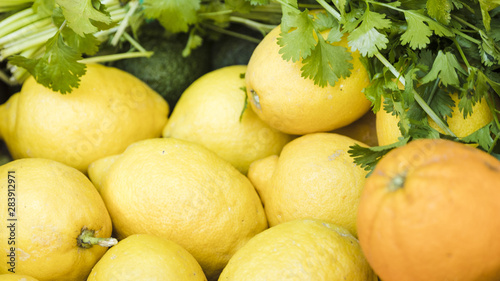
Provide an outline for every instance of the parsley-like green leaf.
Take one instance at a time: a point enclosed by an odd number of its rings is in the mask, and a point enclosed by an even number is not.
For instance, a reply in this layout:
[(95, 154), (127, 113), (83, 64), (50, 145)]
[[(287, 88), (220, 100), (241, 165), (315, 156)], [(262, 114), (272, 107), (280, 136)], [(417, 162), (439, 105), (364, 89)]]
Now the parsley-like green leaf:
[(460, 87), (457, 71), (464, 73), (464, 71), (462, 67), (458, 61), (455, 55), (449, 52), (444, 52), (441, 50), (439, 50), (431, 69), (421, 80), (421, 83), (424, 84), (437, 79), (439, 77), (445, 86), (452, 85), (458, 87)]
[(384, 146), (370, 147), (366, 147), (356, 144), (349, 147), (348, 153), (353, 159), (354, 163), (369, 172), (367, 176), (369, 176), (374, 169), (379, 160), (387, 153), (395, 148), (405, 145), (409, 140), (408, 138), (401, 138), (399, 141), (389, 145)]
[[(73, 30), (65, 25), (61, 32), (65, 42), (68, 46), (74, 48), (77, 52), (82, 53), (89, 55), (94, 55), (99, 50), (99, 46), (101, 42), (92, 34), (84, 34), (83, 37), (79, 35)], [(56, 26), (62, 26), (65, 19), (62, 9), (58, 7), (53, 10), (52, 19)]]
[(19, 55), (13, 56), (9, 59), (10, 63), (24, 68), (28, 70), (38, 82), (46, 87), (63, 94), (71, 92), (72, 88), (79, 87), (80, 77), (86, 73), (86, 68), (84, 64), (77, 62), (82, 59), (81, 54), (65, 44), (59, 31), (56, 35), (47, 41), (45, 54), (40, 59), (29, 59)]
[(109, 25), (112, 21), (110, 17), (104, 13), (94, 8), (92, 4), (92, 0), (56, 0), (56, 2), (61, 8), (63, 12), (64, 16), (67, 21), (67, 25), (76, 33), (81, 36), (83, 36), (86, 34), (97, 32), (99, 29), (94, 25), (92, 21), (97, 22), (101, 22)]
[(404, 14), (408, 25), (407, 29), (401, 36), (401, 42), (404, 46), (409, 43), (409, 46), (413, 49), (421, 49), (426, 47), (430, 42), (429, 38), (432, 34), (431, 29), (423, 22), (421, 18), (417, 16), (414, 13), (406, 12)]
[(153, 19), (157, 19), (167, 31), (174, 33), (183, 32), (187, 32), (190, 25), (196, 23), (198, 19), (197, 12), (200, 8), (200, 0), (185, 0), (181, 1), (175, 0), (164, 0), (160, 1), (154, 0), (144, 0), (143, 3), (144, 11), (146, 18)]
[(492, 133), (496, 135), (500, 133), (499, 129), (497, 128), (496, 123), (493, 121), (483, 127), (479, 129), (471, 134), (465, 137), (461, 138), (461, 140), (467, 143), (470, 143), (477, 144), (481, 147), (486, 150), (490, 150), (490, 149), (494, 143), (494, 140), (491, 135)]
[(361, 23), (357, 28), (350, 32), (348, 37), (350, 46), (353, 51), (359, 50), (361, 55), (370, 57), (377, 53), (378, 51), (386, 48), (388, 42), (387, 36), (379, 32), (377, 29), (385, 29), (391, 27), (391, 21), (386, 18), (384, 14), (373, 12), (367, 9), (363, 15), (359, 20)]
[(296, 13), (288, 12), (290, 13), (283, 14), (283, 18), (281, 26), (281, 33), (277, 40), (278, 43), (281, 47), (279, 52), (286, 61), (291, 60), (294, 62), (298, 61), (302, 58), (306, 58), (311, 54), (311, 50), (315, 47), (316, 43), (314, 36), (314, 27), (312, 18), (308, 15), (308, 11), (307, 9), (302, 12)]
[(55, 7), (55, 0), (35, 0), (33, 3), (32, 7), (35, 12), (40, 16), (49, 16), (51, 15), (53, 10)]
[(318, 43), (312, 51), (311, 55), (303, 60), (303, 65), (301, 69), (303, 77), (313, 79), (314, 83), (322, 87), (326, 86), (327, 84), (334, 85), (338, 81), (340, 77), (347, 77), (350, 75), (350, 71), (353, 67), (349, 61), (353, 59), (347, 49), (341, 46), (334, 46), (325, 41), (321, 35), (318, 35)]
[(451, 0), (427, 0), (426, 4), (427, 12), (431, 17), (435, 19), (439, 22), (446, 25), (449, 24), (451, 17), (452, 4)]

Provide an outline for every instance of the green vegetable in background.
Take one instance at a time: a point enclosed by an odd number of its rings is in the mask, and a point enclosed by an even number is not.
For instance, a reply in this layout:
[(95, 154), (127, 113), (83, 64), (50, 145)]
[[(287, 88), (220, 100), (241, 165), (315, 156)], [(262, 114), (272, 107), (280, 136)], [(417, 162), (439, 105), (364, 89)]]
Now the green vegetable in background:
[(149, 58), (135, 58), (116, 61), (110, 65), (126, 71), (132, 74), (148, 84), (152, 88), (164, 97), (172, 110), (183, 91), (193, 82), (198, 78), (210, 70), (210, 49), (208, 43), (192, 51), (189, 56), (183, 56), (182, 54), (185, 47), (186, 37), (181, 34), (166, 36), (162, 26), (154, 23), (142, 25), (139, 40), (144, 48), (153, 52), (153, 55)]

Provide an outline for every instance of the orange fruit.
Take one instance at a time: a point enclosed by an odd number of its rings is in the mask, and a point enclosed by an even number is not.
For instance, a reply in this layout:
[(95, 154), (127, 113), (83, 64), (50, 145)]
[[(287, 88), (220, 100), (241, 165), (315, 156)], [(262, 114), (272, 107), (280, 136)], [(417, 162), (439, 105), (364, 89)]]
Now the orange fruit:
[(419, 139), (391, 151), (382, 158), (366, 181), (359, 205), (357, 221), (359, 241), (367, 259), (380, 278), (385, 281), (441, 281), (445, 280), (464, 281), (500, 281), (500, 221), (498, 217), (500, 213), (500, 161), (481, 150), (449, 140), (437, 139)]

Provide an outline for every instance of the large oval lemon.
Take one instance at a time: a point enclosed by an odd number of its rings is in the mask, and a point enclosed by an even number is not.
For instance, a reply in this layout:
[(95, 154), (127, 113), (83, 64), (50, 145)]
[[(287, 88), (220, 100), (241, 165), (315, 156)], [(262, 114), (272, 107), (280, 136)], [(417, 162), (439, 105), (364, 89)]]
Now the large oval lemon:
[(0, 252), (0, 273), (8, 273), (11, 268), (17, 273), (31, 276), (41, 281), (85, 280), (96, 262), (101, 258), (107, 248), (97, 245), (91, 246), (89, 237), (100, 237), (104, 239), (111, 235), (112, 227), (110, 216), (102, 199), (90, 180), (81, 172), (64, 164), (49, 159), (33, 158), (25, 158), (10, 162), (0, 167), (0, 206), (2, 210), (0, 214), (0, 220), (5, 223), (0, 234)]
[[(353, 67), (350, 77), (339, 79), (334, 86), (329, 86), (322, 87), (315, 85), (313, 80), (305, 78), (301, 76), (302, 61), (293, 62), (284, 60), (280, 53), (280, 46), (276, 43), (282, 28), (278, 26), (265, 36), (256, 48), (249, 61), (246, 76), (246, 88), (252, 109), (256, 112), (258, 116), (272, 127), (289, 134), (303, 135), (309, 133), (330, 131), (348, 125), (362, 116), (369, 110), (371, 103), (366, 98), (362, 90), (369, 85), (369, 77), (367, 71), (359, 59), (360, 55), (357, 51), (352, 53), (352, 61)], [(342, 40), (336, 44), (348, 48), (347, 35)]]
[(71, 93), (63, 95), (44, 87), (31, 78), (25, 81), (20, 92), (14, 95), (4, 104), (0, 106), (0, 135), (6, 143), (14, 159), (30, 157), (48, 158), (61, 162), (85, 172), (90, 163), (102, 157), (122, 152), (130, 144), (138, 140), (160, 136), (162, 129), (166, 122), (169, 109), (165, 100), (140, 80), (121, 70), (96, 64), (89, 64), (85, 75), (81, 77), (80, 86)]
[(358, 240), (346, 229), (325, 221), (306, 219), (287, 222), (270, 228), (257, 235), (233, 256), (220, 276), (219, 281), (255, 281), (276, 280), (299, 281), (309, 280), (320, 281), (338, 281), (342, 280), (355, 281), (376, 281), (377, 277), (371, 269), (362, 252)]
[[(137, 142), (128, 147), (124, 153), (118, 156), (110, 156), (112, 161), (105, 158), (95, 162), (89, 169), (89, 174), (93, 182), (100, 183), (99, 191), (109, 209), (115, 232), (120, 240), (134, 234), (146, 233), (156, 235), (174, 241), (189, 251), (201, 265), (208, 279), (216, 278), (231, 256), (253, 236), (267, 228), (267, 223), (262, 204), (256, 191), (249, 180), (228, 162), (219, 157), (215, 153), (200, 145), (188, 141), (170, 138), (157, 138)], [(94, 171), (94, 169), (108, 169), (104, 171)]]
[(367, 172), (359, 166), (355, 165), (348, 152), (350, 146), (357, 144), (365, 146), (364, 144), (348, 137), (331, 133), (314, 133), (299, 137), (285, 145), (279, 157), (275, 155), (255, 161), (250, 167), (248, 176), (258, 191), (263, 202), (269, 225), (272, 226), (296, 219), (312, 218), (330, 221), (339, 225), (350, 231), (353, 235), (357, 235), (356, 222), (357, 208)]
[(87, 281), (104, 281), (117, 280), (124, 281), (152, 280), (199, 281), (205, 281), (207, 280), (200, 266), (196, 260), (189, 252), (179, 245), (169, 240), (148, 234), (136, 234), (128, 237), (120, 241), (117, 245), (110, 248), (94, 267), (91, 272)]
[(245, 175), (250, 163), (258, 159), (279, 153), (284, 145), (291, 140), (290, 136), (270, 127), (257, 116), (250, 107), (245, 108), (246, 100), (246, 94), (244, 90), (246, 66), (242, 65), (233, 65), (216, 70), (204, 75), (188, 87), (176, 105), (163, 131), (163, 136), (177, 138), (199, 143), (213, 151), (218, 155), (232, 164)]

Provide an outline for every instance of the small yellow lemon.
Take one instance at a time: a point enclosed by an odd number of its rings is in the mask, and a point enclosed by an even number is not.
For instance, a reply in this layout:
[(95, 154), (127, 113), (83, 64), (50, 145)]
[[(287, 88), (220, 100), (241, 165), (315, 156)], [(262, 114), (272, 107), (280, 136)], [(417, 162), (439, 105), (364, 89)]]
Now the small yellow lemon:
[[(99, 164), (100, 161), (108, 161), (104, 158), (90, 165), (89, 172), (92, 181), (100, 182), (99, 190), (110, 212), (115, 232), (120, 240), (134, 234), (148, 233), (174, 241), (186, 249), (197, 259), (209, 280), (216, 278), (231, 256), (253, 236), (267, 228), (266, 218), (260, 198), (249, 180), (228, 162), (224, 160), (208, 149), (198, 144), (173, 138), (156, 138), (137, 142), (129, 146), (124, 153), (118, 156), (111, 156), (113, 163)], [(100, 166), (108, 171), (92, 171)]]
[(6, 143), (14, 159), (30, 157), (52, 159), (76, 168), (85, 173), (89, 164), (97, 159), (110, 155), (120, 153), (130, 144), (138, 140), (160, 136), (167, 119), (169, 108), (165, 100), (140, 80), (121, 70), (96, 64), (89, 64), (85, 75), (81, 77), (80, 86), (71, 93), (63, 95), (38, 84), (32, 77), (25, 81), (20, 92), (12, 96), (7, 102), (0, 106), (0, 135)]
[(93, 244), (110, 242), (112, 246), (114, 239), (106, 239), (111, 235), (112, 227), (110, 217), (102, 199), (90, 180), (82, 173), (76, 169), (52, 160), (37, 158), (25, 158), (10, 162), (0, 167), (0, 206), (4, 211), (0, 212), (0, 220), (9, 226), (0, 232), (0, 274), (13, 270), (17, 273), (32, 276), (40, 281), (85, 280), (95, 264), (102, 256), (108, 248)]
[(284, 145), (291, 140), (290, 136), (270, 127), (259, 118), (249, 106), (243, 113), (246, 97), (243, 89), (245, 85), (244, 75), (246, 71), (246, 66), (236, 65), (222, 68), (206, 74), (194, 82), (182, 95), (171, 115), (163, 131), (163, 136), (187, 140), (201, 144), (232, 164), (245, 175), (250, 163), (258, 159), (279, 153)]
[(39, 281), (31, 276), (18, 274), (13, 273), (15, 274), (0, 274), (0, 280), (3, 281)]
[(353, 163), (353, 160), (348, 153), (349, 147), (355, 144), (366, 145), (345, 136), (331, 133), (314, 133), (299, 137), (285, 145), (279, 157), (272, 156), (255, 161), (250, 167), (248, 175), (261, 197), (270, 226), (296, 219), (307, 218), (323, 219), (337, 224), (349, 230), (353, 235), (357, 235), (356, 222), (357, 208), (367, 172)]
[(309, 280), (322, 281), (338, 281), (342, 280), (357, 281), (377, 281), (376, 276), (363, 255), (358, 240), (346, 229), (331, 223), (319, 220), (304, 219), (291, 221), (270, 228), (255, 236), (232, 257), (220, 276), (219, 281), (253, 281), (276, 280), (299, 281)]
[(117, 245), (110, 248), (94, 267), (91, 272), (87, 281), (109, 281), (113, 280), (126, 281), (152, 280), (161, 281), (168, 281), (172, 280), (179, 281), (207, 281), (201, 267), (195, 259), (189, 252), (179, 245), (169, 240), (148, 234), (136, 234), (128, 237), (120, 241)]
[[(265, 36), (256, 48), (251, 56), (246, 74), (246, 88), (250, 101), (251, 106), (258, 116), (272, 127), (289, 134), (303, 135), (309, 133), (330, 131), (347, 125), (358, 119), (368, 111), (371, 105), (370, 101), (365, 96), (362, 90), (369, 85), (369, 77), (367, 71), (359, 59), (360, 55), (357, 51), (352, 53), (352, 60), (353, 68), (349, 77), (339, 79), (334, 86), (330, 85), (323, 87), (314, 84), (314, 81), (301, 76), (302, 61), (293, 62), (284, 60), (279, 52), (281, 47), (276, 43), (282, 28), (278, 26)], [(336, 44), (348, 48), (347, 35), (342, 40)]]
[[(459, 98), (457, 93), (450, 95), (455, 103), (455, 105), (450, 118), (447, 118), (448, 128), (458, 137), (463, 137), (467, 136), (486, 125), (494, 119), (488, 106), (487, 102), (483, 99), (477, 103), (472, 108), (472, 114), (464, 118), (458, 107)], [(382, 108), (376, 113), (376, 125), (378, 144), (382, 146), (391, 144), (397, 142), (399, 137), (401, 137), (401, 133), (398, 126), (399, 118), (387, 112)], [(442, 129), (430, 118), (428, 117), (429, 125), (441, 133), (444, 133)]]

